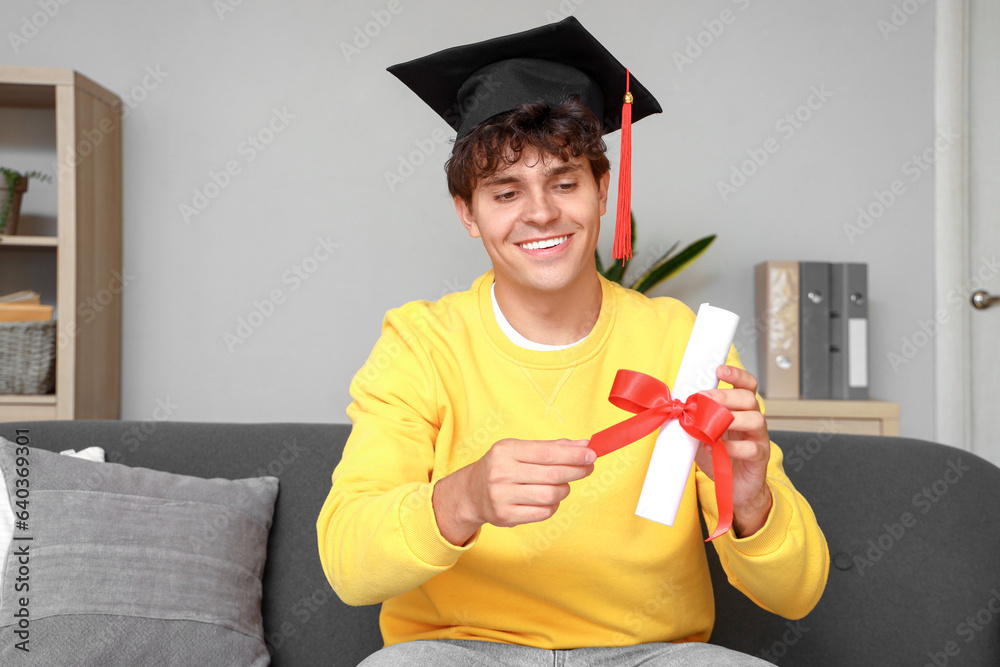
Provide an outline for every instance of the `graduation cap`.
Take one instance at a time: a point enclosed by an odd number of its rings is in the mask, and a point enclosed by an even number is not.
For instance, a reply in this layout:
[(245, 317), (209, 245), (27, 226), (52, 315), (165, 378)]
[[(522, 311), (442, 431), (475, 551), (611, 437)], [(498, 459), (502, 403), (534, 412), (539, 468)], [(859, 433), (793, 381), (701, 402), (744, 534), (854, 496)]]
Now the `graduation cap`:
[(575, 93), (600, 121), (604, 134), (622, 129), (622, 143), (614, 258), (631, 257), (630, 218), (631, 179), (631, 123), (662, 109), (651, 93), (599, 42), (572, 16), (556, 23), (472, 44), (450, 48), (427, 56), (389, 67), (388, 71), (397, 77), (439, 114), (456, 132), (459, 141), (482, 122), (525, 103), (540, 102), (558, 105)]

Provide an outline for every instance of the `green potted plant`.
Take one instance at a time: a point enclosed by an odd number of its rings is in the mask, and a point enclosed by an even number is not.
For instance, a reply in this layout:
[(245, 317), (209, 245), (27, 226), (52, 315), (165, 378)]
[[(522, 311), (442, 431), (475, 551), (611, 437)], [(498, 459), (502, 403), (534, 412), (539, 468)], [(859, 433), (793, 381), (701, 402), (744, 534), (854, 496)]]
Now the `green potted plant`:
[(23, 193), (27, 191), (29, 180), (33, 178), (43, 182), (52, 183), (52, 177), (37, 171), (30, 171), (22, 173), (5, 167), (0, 167), (0, 173), (2, 177), (0, 181), (0, 234), (14, 234), (19, 220), (21, 200)]
[[(713, 234), (702, 238), (690, 244), (675, 254), (674, 253), (680, 242), (676, 242), (655, 262), (637, 278), (627, 285), (623, 281), (630, 260), (615, 259), (611, 265), (605, 269), (598, 251), (595, 251), (595, 259), (598, 271), (607, 279), (645, 294), (657, 285), (685, 268), (705, 251), (717, 237)], [(636, 226), (634, 213), (630, 221), (633, 244), (636, 238)]]

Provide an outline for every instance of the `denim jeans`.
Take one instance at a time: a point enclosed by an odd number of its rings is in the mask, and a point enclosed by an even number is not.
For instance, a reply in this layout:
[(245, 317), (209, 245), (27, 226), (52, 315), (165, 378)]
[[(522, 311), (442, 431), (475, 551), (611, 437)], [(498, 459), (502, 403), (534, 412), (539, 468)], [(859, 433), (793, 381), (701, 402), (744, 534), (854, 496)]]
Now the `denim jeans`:
[(678, 643), (655, 643), (618, 647), (600, 647), (557, 650), (549, 650), (489, 641), (446, 639), (405, 642), (384, 648), (368, 657), (359, 667), (618, 667), (751, 667), (771, 664), (760, 659), (717, 646), (698, 642)]

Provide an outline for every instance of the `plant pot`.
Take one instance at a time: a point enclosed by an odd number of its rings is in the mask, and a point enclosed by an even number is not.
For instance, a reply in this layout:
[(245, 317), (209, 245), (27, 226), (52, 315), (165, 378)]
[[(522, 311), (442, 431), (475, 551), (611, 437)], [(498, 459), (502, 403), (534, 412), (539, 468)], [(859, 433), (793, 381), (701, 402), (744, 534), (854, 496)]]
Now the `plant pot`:
[[(15, 235), (19, 219), (22, 197), (28, 187), (28, 178), (22, 177), (16, 181), (14, 188), (13, 193), (10, 192), (6, 183), (0, 180), (0, 233), (7, 235)], [(6, 205), (8, 201), (8, 197), (10, 197), (9, 207)], [(6, 213), (6, 219), (3, 218)]]

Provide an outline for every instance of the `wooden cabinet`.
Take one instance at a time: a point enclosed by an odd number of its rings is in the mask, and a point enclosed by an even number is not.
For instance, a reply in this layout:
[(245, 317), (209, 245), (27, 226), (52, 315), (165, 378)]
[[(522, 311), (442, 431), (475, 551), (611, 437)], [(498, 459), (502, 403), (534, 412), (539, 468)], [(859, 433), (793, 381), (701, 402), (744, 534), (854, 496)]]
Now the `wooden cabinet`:
[[(43, 396), (0, 395), (0, 421), (36, 419), (118, 419), (120, 412), (121, 292), (127, 279), (122, 274), (122, 210), (121, 101), (116, 95), (71, 69), (0, 66), (0, 106), (55, 111), (55, 152), (51, 161), (59, 194), (55, 236), (0, 236), (0, 264), (22, 252), (22, 257), (11, 265), (23, 265), (25, 256), (32, 265), (31, 273), (55, 270), (55, 294), (43, 294), (41, 300), (55, 303), (57, 315), (56, 393)], [(0, 135), (0, 165), (16, 169), (18, 165), (4, 163), (4, 137), (17, 137), (17, 128), (5, 128)], [(0, 281), (0, 294), (26, 288), (23, 284), (6, 286)]]
[(769, 430), (780, 430), (897, 436), (899, 432), (899, 403), (882, 401), (779, 399), (764, 399), (766, 416)]

